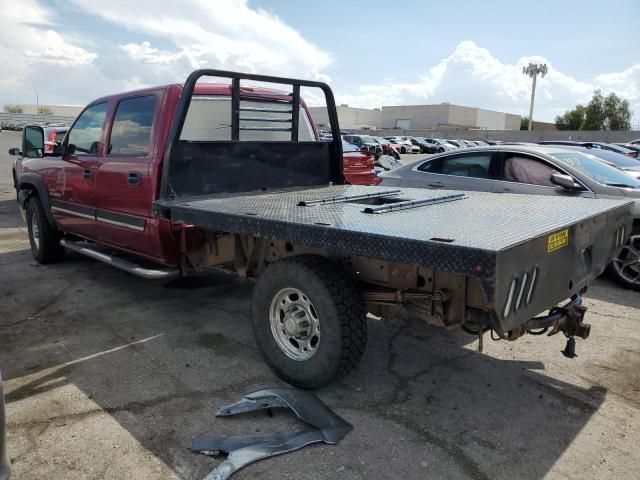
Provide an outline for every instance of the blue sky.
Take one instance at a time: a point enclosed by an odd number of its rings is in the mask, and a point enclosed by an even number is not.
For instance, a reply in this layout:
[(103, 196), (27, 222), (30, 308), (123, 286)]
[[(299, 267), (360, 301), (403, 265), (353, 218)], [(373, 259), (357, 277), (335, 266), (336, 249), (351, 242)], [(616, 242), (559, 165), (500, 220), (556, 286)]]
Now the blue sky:
[(374, 0), (365, 2), (325, 0), (321, 2), (281, 0), (183, 0), (177, 9), (171, 0), (1, 0), (0, 62), (13, 66), (0, 77), (0, 103), (32, 103), (35, 89), (45, 103), (81, 104), (108, 93), (145, 86), (183, 80), (191, 69), (204, 66), (319, 79), (330, 82), (339, 102), (362, 107), (378, 107), (384, 105), (449, 102), (524, 114), (528, 109), (529, 81), (520, 71), (530, 61), (549, 63), (549, 75), (540, 81), (536, 104), (536, 119), (549, 120), (578, 103), (588, 101), (594, 88), (614, 91), (629, 100), (635, 113), (634, 121), (640, 124), (640, 50), (638, 46), (639, 0), (530, 2), (502, 1), (411, 2)]

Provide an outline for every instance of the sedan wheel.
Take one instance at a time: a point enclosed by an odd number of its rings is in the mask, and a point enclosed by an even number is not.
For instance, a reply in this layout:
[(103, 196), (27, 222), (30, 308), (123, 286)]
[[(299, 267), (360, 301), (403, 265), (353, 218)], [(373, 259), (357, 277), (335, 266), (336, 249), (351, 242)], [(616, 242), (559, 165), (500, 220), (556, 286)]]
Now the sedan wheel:
[(640, 234), (629, 237), (629, 241), (623, 246), (621, 251), (611, 264), (614, 277), (617, 281), (623, 285), (640, 291)]

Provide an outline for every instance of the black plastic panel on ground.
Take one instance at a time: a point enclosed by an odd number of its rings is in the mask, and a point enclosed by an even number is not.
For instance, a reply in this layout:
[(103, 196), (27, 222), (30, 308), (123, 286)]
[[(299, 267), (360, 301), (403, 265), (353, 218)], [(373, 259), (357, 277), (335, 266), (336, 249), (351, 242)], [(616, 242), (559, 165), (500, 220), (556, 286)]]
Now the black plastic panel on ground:
[[(355, 202), (328, 203), (300, 207), (299, 202), (385, 192), (396, 189), (381, 187), (339, 185), (303, 190), (227, 197), (199, 198), (174, 202), (159, 202), (160, 207), (170, 209), (172, 219), (213, 231), (254, 235), (285, 240), (290, 242), (323, 248), (344, 254), (368, 256), (397, 262), (417, 264), (437, 269), (486, 278), (493, 277), (497, 257), (501, 251), (535, 238), (552, 233), (589, 218), (623, 206), (625, 202), (611, 200), (473, 192), (466, 192), (464, 199), (379, 214), (363, 213), (366, 204)], [(454, 194), (461, 192), (404, 188), (397, 194), (386, 197), (395, 201), (420, 200)]]

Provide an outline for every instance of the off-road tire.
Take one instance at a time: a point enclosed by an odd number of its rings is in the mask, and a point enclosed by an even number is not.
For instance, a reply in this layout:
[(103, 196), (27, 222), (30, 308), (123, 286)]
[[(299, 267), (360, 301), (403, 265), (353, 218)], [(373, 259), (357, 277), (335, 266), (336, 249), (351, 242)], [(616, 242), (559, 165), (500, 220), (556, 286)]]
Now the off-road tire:
[[(64, 253), (64, 248), (60, 245), (61, 233), (53, 226), (49, 222), (47, 218), (43, 207), (38, 197), (35, 196), (30, 198), (27, 205), (26, 214), (28, 232), (31, 249), (32, 254), (35, 260), (42, 264), (47, 264), (56, 262), (62, 260)], [(37, 231), (38, 242), (34, 241), (34, 233), (33, 228), (34, 218), (38, 228)]]
[[(359, 364), (365, 350), (367, 334), (366, 313), (353, 279), (335, 264), (322, 257), (311, 255), (301, 255), (274, 262), (259, 276), (253, 292), (251, 317), (255, 339), (266, 362), (277, 375), (290, 384), (307, 389), (317, 389), (345, 376)], [(302, 361), (289, 358), (278, 345), (272, 333), (269, 315), (272, 299), (284, 288), (295, 288), (301, 290), (313, 304), (321, 324), (321, 336), (316, 353), (309, 359)]]

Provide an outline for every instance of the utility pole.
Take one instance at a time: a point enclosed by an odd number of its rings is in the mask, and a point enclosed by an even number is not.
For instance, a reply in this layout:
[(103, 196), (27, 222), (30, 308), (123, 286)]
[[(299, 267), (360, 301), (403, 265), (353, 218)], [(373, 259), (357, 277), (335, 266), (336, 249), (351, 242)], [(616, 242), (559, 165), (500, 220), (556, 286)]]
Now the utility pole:
[(36, 96), (36, 114), (37, 116), (40, 112), (39, 111), (39, 97), (38, 92), (34, 90), (34, 92)]
[(523, 67), (523, 73), (531, 77), (532, 79), (532, 86), (530, 106), (530, 110), (528, 126), (528, 130), (531, 131), (533, 126), (533, 112), (535, 93), (537, 76), (539, 75), (543, 78), (547, 73), (548, 69), (546, 64), (537, 64), (529, 63), (528, 67)]

